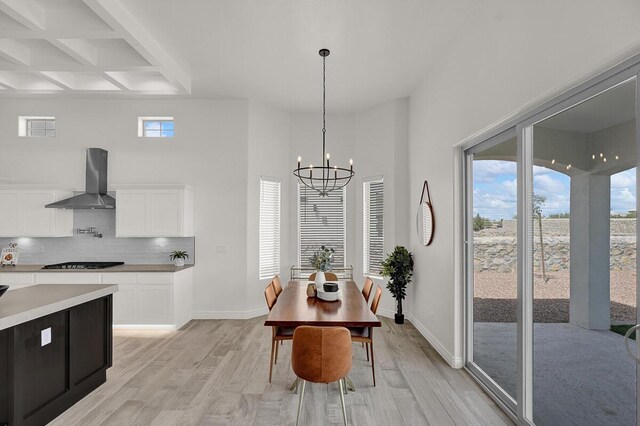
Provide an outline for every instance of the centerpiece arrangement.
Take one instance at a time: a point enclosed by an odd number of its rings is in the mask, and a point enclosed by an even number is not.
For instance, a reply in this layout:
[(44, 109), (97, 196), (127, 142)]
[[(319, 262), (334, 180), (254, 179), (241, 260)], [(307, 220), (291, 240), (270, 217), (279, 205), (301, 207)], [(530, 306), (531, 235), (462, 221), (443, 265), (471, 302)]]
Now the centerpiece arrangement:
[(316, 285), (323, 285), (326, 281), (325, 272), (330, 271), (331, 269), (331, 264), (335, 251), (333, 248), (328, 248), (323, 245), (319, 250), (314, 252), (313, 256), (311, 256), (310, 261), (311, 265), (316, 269), (315, 281)]

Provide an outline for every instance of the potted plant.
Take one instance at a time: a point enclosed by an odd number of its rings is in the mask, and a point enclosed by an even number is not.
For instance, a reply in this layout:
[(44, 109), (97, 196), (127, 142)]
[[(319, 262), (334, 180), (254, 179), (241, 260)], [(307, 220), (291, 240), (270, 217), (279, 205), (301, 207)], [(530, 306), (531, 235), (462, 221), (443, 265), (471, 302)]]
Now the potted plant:
[(404, 317), (402, 309), (402, 301), (406, 296), (406, 286), (411, 283), (414, 263), (411, 253), (404, 246), (396, 246), (393, 252), (387, 255), (387, 257), (382, 263), (382, 269), (381, 274), (385, 277), (389, 277), (387, 288), (397, 302), (397, 312), (395, 315), (395, 324), (404, 324)]
[(173, 262), (174, 261), (175, 266), (184, 266), (185, 262), (185, 260), (189, 258), (189, 254), (185, 251), (176, 250), (172, 252), (171, 251), (170, 258)]
[(323, 245), (319, 250), (314, 252), (313, 256), (310, 258), (310, 262), (316, 270), (316, 276), (315, 283), (318, 285), (323, 285), (326, 279), (324, 272), (331, 270), (331, 264), (335, 250), (332, 248), (328, 248)]

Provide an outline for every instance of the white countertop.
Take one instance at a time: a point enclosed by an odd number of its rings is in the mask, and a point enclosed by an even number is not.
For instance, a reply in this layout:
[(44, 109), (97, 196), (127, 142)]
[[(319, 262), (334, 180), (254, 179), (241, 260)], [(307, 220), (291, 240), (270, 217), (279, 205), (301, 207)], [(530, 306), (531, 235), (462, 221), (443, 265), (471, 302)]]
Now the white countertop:
[(0, 299), (0, 331), (71, 307), (112, 294), (118, 291), (118, 285), (86, 284), (49, 284), (45, 285), (37, 285), (15, 290), (7, 291)]

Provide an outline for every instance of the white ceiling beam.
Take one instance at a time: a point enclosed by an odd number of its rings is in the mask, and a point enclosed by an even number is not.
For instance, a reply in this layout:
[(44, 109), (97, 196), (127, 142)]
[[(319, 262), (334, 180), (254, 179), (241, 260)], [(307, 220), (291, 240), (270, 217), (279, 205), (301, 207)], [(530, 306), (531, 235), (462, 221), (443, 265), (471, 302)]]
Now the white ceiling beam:
[(45, 27), (45, 11), (40, 5), (33, 0), (0, 0), (0, 10), (24, 26), (32, 30), (43, 30)]
[(4, 30), (0, 28), (0, 38), (41, 39), (53, 40), (58, 39), (122, 39), (121, 35), (112, 30), (101, 30), (97, 31), (89, 30), (83, 30), (69, 29), (45, 31), (43, 30), (23, 31), (17, 30)]
[(12, 89), (19, 89), (19, 80), (17, 74), (10, 71), (0, 71), (0, 85)]
[(96, 66), (98, 61), (98, 49), (93, 45), (84, 39), (72, 38), (60, 39), (52, 40), (51, 43), (59, 49), (79, 62), (84, 65)]
[(15, 40), (11, 39), (0, 39), (0, 56), (14, 63), (21, 65), (30, 65), (30, 52), (28, 48)]
[(53, 84), (66, 90), (74, 90), (72, 86), (72, 83), (69, 82), (64, 79), (58, 79), (43, 72), (39, 71), (35, 71), (31, 73), (41, 78), (46, 80)]
[(122, 91), (125, 92), (130, 92), (130, 90), (124, 85), (119, 81), (111, 76), (108, 72), (102, 72), (102, 77), (117, 87)]
[(118, 0), (83, 0), (85, 4), (110, 26), (120, 33), (125, 40), (146, 60), (150, 63), (159, 67), (158, 71), (181, 92), (191, 94), (191, 78), (184, 70), (144, 28)]

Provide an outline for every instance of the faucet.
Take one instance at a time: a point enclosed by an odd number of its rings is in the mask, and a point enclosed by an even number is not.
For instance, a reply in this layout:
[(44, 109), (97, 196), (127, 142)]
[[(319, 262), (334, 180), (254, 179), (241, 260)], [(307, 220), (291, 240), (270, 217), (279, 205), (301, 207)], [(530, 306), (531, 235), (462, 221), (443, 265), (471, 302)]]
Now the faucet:
[(97, 238), (102, 238), (103, 234), (98, 232), (96, 227), (90, 227), (86, 228), (77, 228), (77, 234), (90, 234), (94, 237)]

